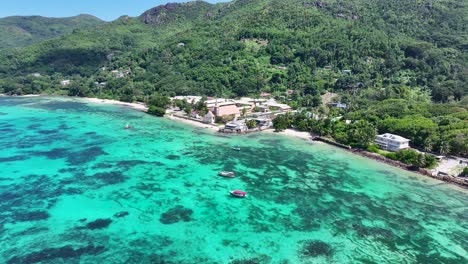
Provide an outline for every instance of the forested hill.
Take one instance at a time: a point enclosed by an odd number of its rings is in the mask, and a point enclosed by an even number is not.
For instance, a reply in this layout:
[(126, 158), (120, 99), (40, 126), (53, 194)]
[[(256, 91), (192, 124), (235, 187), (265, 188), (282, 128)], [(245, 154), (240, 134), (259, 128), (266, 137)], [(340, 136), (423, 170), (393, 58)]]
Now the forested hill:
[(63, 18), (50, 18), (38, 16), (16, 16), (0, 18), (0, 50), (5, 48), (22, 47), (45, 40), (57, 37), (72, 32), (77, 29), (83, 29), (93, 27), (104, 23), (105, 22), (93, 16), (87, 15), (80, 15), (75, 17)]
[[(89, 29), (77, 30), (70, 34), (23, 48), (0, 51), (0, 93), (18, 94), (33, 93), (50, 93), (111, 98), (129, 101), (146, 101), (153, 96), (166, 95), (253, 96), (266, 92), (301, 111), (298, 115), (285, 117), (283, 125), (330, 136), (343, 143), (364, 147), (372, 141), (376, 133), (392, 132), (411, 139), (412, 146), (426, 150), (468, 156), (468, 52), (468, 0), (350, 0), (346, 1), (328, 0), (313, 1), (295, 0), (238, 0), (214, 5), (199, 1), (182, 4), (168, 4), (150, 9), (139, 17), (132, 18), (124, 16), (113, 22)], [(349, 106), (344, 110), (327, 108), (325, 102), (331, 98)], [(321, 116), (321, 120), (310, 119), (311, 112)], [(61, 86), (61, 80), (72, 80), (69, 85)], [(345, 123), (346, 118), (353, 121), (350, 126)]]
[[(80, 84), (108, 81), (110, 88), (98, 92), (117, 97), (131, 89), (137, 96), (158, 91), (174, 94), (239, 95), (256, 94), (260, 92), (282, 92), (288, 89), (301, 90), (312, 84), (316, 90), (340, 91), (357, 87), (374, 88), (394, 86), (417, 87), (431, 92), (435, 101), (444, 102), (452, 99), (459, 100), (466, 94), (467, 57), (467, 1), (446, 0), (442, 1), (402, 0), (390, 1), (382, 0), (324, 1), (239, 0), (228, 3), (213, 5), (200, 1), (183, 4), (169, 4), (151, 9), (138, 18), (123, 17), (106, 25), (78, 32), (19, 50), (1, 52), (0, 74), (3, 79), (22, 78), (33, 72), (51, 76), (54, 82), (61, 78), (83, 79)], [(4, 92), (21, 88), (25, 93), (45, 88), (28, 86), (28, 81), (22, 81), (13, 87), (3, 85)], [(112, 70), (131, 69), (131, 75), (116, 81), (108, 71), (101, 71), (102, 66)], [(352, 74), (336, 76), (324, 76), (323, 70), (332, 67), (333, 72), (345, 71)], [(94, 87), (80, 87), (80, 94), (96, 94)]]

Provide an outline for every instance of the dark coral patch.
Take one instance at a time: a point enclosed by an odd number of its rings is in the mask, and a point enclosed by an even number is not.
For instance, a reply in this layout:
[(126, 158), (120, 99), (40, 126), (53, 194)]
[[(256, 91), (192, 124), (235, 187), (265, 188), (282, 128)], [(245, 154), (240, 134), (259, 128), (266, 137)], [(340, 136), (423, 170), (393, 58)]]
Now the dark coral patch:
[(73, 165), (80, 165), (94, 160), (99, 156), (108, 154), (99, 147), (91, 147), (84, 150), (75, 153), (71, 153), (68, 157), (68, 162)]
[(165, 157), (167, 158), (166, 159), (172, 160), (176, 160), (180, 159), (180, 156), (176, 155), (169, 155)]
[(10, 157), (0, 158), (0, 162), (7, 162), (16, 161), (20, 161), (28, 159), (28, 156), (14, 156)]
[(118, 167), (131, 167), (143, 164), (147, 164), (148, 162), (141, 160), (121, 160), (123, 161), (119, 161), (117, 164)]
[(114, 214), (114, 217), (121, 218), (129, 215), (129, 212), (123, 211), (121, 212), (117, 212), (119, 213)]
[(13, 234), (13, 236), (28, 236), (37, 234), (42, 232), (46, 232), (49, 231), (49, 228), (45, 227), (32, 227), (27, 229)]
[(112, 220), (110, 219), (98, 219), (94, 221), (87, 224), (86, 224), (85, 228), (88, 229), (92, 230), (99, 229), (107, 228), (112, 222)]
[(267, 263), (271, 263), (271, 257), (266, 255), (261, 255), (261, 256), (253, 258), (245, 259), (236, 259), (229, 263), (232, 264), (258, 264)]
[(191, 221), (191, 217), (194, 211), (188, 208), (185, 208), (179, 205), (177, 206), (170, 209), (166, 212), (162, 214), (160, 218), (160, 222), (164, 224), (171, 224), (176, 223), (181, 221), (186, 222), (187, 222)]
[(33, 130), (38, 128), (41, 127), (41, 124), (37, 123), (36, 124), (32, 124), (28, 126), (27, 127), (28, 130)]
[(77, 258), (83, 255), (96, 255), (100, 254), (107, 249), (103, 246), (98, 246), (90, 245), (76, 249), (75, 249), (70, 245), (59, 248), (47, 248), (40, 251), (30, 253), (24, 256), (16, 256), (12, 258), (7, 262), (8, 264), (19, 263), (36, 263), (45, 262), (60, 258), (62, 259)]
[(108, 163), (100, 163), (95, 165), (91, 168), (96, 169), (106, 169), (114, 167), (112, 164)]
[(67, 130), (72, 128), (70, 127), (65, 124), (60, 124), (62, 125), (59, 125), (58, 129), (61, 130)]
[(116, 167), (126, 169), (124, 170), (128, 170), (133, 167), (143, 165), (161, 166), (165, 165), (162, 163), (157, 161), (153, 161), (135, 160), (122, 160), (124, 161), (119, 161), (116, 165)]
[(45, 219), (49, 218), (50, 214), (49, 216), (48, 212), (42, 211), (31, 211), (29, 212), (15, 212), (13, 216), (15, 220), (20, 222), (35, 221), (45, 220)]
[(61, 169), (57, 172), (62, 173), (70, 173), (79, 171), (79, 169), (77, 168), (65, 168)]
[(49, 110), (85, 110), (89, 108), (85, 103), (77, 102), (71, 102), (63, 101), (65, 102), (56, 101), (52, 101), (54, 102), (49, 102), (35, 105), (36, 107)]
[(334, 251), (332, 247), (328, 244), (322, 241), (318, 240), (309, 240), (305, 241), (301, 241), (303, 242), (303, 246), (300, 250), (300, 254), (305, 257), (315, 257), (324, 256), (328, 257), (333, 255)]
[(126, 177), (120, 172), (116, 171), (112, 171), (114, 172), (109, 172), (97, 173), (93, 175), (93, 176), (102, 182), (109, 185), (116, 184), (124, 182)]
[(370, 236), (379, 237), (387, 239), (391, 239), (395, 236), (392, 231), (383, 228), (377, 227), (365, 227), (360, 225), (354, 224), (352, 226), (355, 231), (361, 236)]
[(60, 132), (57, 130), (41, 130), (39, 131), (38, 132), (38, 133), (44, 135), (48, 135)]
[(12, 133), (17, 131), (15, 129), (7, 128), (1, 128), (0, 131), (2, 134), (8, 133)]
[(35, 155), (39, 155), (47, 157), (49, 159), (58, 159), (67, 157), (69, 154), (68, 150), (64, 148), (55, 148), (48, 151), (44, 151), (36, 152), (32, 153)]

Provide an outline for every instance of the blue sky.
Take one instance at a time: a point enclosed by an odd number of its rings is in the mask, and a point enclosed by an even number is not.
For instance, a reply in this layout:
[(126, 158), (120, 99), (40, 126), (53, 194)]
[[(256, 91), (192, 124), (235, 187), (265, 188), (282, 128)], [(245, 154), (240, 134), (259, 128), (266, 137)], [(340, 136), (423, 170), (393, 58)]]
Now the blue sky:
[[(190, 0), (102, 0), (0, 0), (0, 17), (19, 15), (37, 15), (51, 17), (63, 17), (74, 16), (80, 14), (91, 14), (107, 21), (115, 19), (122, 15), (136, 16), (153, 7), (170, 2), (187, 2)], [(213, 3), (222, 2), (226, 2), (229, 0), (204, 0), (207, 2)]]

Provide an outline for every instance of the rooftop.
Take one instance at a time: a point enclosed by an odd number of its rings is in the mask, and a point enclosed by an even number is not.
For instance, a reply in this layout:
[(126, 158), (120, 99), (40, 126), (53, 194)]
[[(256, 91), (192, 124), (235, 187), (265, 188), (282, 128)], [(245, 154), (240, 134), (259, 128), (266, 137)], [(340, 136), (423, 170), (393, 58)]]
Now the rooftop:
[(389, 133), (384, 133), (386, 134), (378, 135), (378, 137), (394, 140), (397, 141), (410, 141), (410, 140), (405, 138), (398, 135), (396, 135)]

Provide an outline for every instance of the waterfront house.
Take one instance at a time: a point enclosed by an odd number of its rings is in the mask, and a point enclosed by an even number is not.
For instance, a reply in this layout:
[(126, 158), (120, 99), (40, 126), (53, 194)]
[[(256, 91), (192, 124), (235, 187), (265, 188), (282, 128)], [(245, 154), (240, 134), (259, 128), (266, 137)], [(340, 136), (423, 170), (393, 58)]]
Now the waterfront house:
[(244, 120), (238, 120), (240, 121), (236, 121), (228, 122), (225, 126), (223, 130), (223, 132), (232, 133), (239, 133), (246, 132), (248, 129)]
[(71, 81), (69, 80), (63, 80), (59, 83), (63, 86), (67, 86), (70, 85)]
[(384, 133), (386, 134), (378, 135), (374, 141), (381, 149), (391, 151), (397, 151), (409, 148), (409, 142), (410, 140), (400, 136), (388, 133)]
[(240, 111), (238, 107), (236, 106), (236, 102), (226, 102), (224, 103), (218, 103), (213, 107), (209, 108), (209, 110), (213, 112), (215, 116), (219, 118), (232, 117), (232, 119), (231, 120), (236, 118), (240, 116)]
[(212, 111), (208, 111), (208, 113), (204, 116), (203, 121), (203, 123), (211, 124), (215, 123), (215, 116)]
[(191, 118), (200, 119), (200, 116), (198, 111), (194, 110), (192, 110), (192, 111), (189, 115)]
[(273, 124), (271, 119), (267, 117), (257, 117), (255, 120), (257, 124), (257, 128), (258, 127), (261, 129), (266, 129), (271, 127), (272, 125)]

